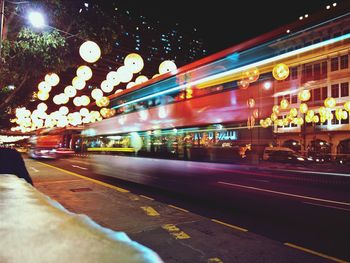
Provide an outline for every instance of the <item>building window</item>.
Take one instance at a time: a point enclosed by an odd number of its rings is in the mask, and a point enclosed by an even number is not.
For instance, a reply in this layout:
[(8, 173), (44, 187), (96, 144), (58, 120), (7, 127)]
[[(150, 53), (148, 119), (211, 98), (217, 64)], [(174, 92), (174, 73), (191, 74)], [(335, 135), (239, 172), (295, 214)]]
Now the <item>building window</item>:
[(342, 119), (340, 122), (342, 123), (340, 124), (349, 124), (349, 114), (347, 114), (347, 118), (346, 119)]
[(338, 63), (339, 65), (338, 61), (338, 57), (334, 57), (336, 58), (332, 58), (331, 61), (331, 71), (335, 71), (339, 70), (339, 66)]
[(332, 84), (331, 87), (331, 97), (336, 98), (340, 97), (339, 96), (339, 84)]
[(321, 88), (322, 94), (322, 98), (321, 96), (322, 100), (325, 100), (328, 96), (328, 92), (327, 87), (323, 87)]
[(314, 80), (320, 80), (321, 78), (321, 64), (317, 63), (319, 64), (315, 64), (314, 67)]
[(340, 57), (340, 69), (347, 69), (349, 65), (348, 62), (348, 55), (344, 55)]
[(334, 125), (338, 125), (339, 123), (338, 119), (336, 117), (335, 111), (330, 112), (333, 114), (333, 119), (332, 117), (331, 124)]
[(290, 73), (291, 79), (297, 79), (298, 78), (298, 74), (297, 67), (292, 67), (291, 70), (291, 75)]
[(293, 94), (291, 99), (291, 103), (293, 104), (297, 103), (298, 96), (296, 95), (298, 94)]
[(316, 88), (318, 89), (314, 89), (314, 101), (320, 101), (321, 99), (321, 88)]
[(321, 78), (323, 79), (327, 78), (328, 69), (328, 65), (327, 61), (323, 61), (325, 62), (322, 62), (321, 67)]
[(345, 97), (349, 96), (349, 84), (348, 82), (345, 82), (340, 84), (341, 86), (340, 85), (341, 93), (341, 97)]

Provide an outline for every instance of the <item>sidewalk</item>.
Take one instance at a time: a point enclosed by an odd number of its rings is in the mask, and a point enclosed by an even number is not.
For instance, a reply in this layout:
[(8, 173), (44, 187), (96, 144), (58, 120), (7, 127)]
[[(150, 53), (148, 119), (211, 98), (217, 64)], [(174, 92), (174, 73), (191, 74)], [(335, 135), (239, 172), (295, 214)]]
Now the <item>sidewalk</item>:
[(61, 204), (69, 211), (80, 214), (85, 214), (102, 226), (118, 231), (123, 231), (132, 239), (152, 249), (167, 263), (222, 262), (230, 263), (235, 262), (253, 263), (260, 262), (309, 262), (330, 262), (320, 255), (315, 255), (293, 248), (291, 244), (284, 244), (255, 234), (239, 226), (230, 225), (215, 219), (205, 218), (175, 206), (158, 202), (146, 196), (134, 194), (125, 189), (92, 180), (78, 174), (67, 171), (42, 163), (27, 159), (26, 164), (31, 174), (36, 188)]

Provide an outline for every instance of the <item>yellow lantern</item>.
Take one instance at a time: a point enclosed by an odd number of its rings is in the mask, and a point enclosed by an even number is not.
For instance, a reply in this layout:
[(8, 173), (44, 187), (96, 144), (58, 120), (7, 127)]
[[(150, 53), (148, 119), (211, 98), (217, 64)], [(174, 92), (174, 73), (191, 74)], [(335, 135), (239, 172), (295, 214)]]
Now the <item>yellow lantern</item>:
[(101, 51), (100, 47), (94, 42), (92, 41), (86, 41), (81, 45), (79, 49), (79, 53), (83, 60), (84, 60), (89, 63), (93, 63), (97, 61), (100, 57), (101, 55)]
[(296, 117), (298, 114), (298, 112), (296, 108), (291, 108), (290, 111), (290, 115), (294, 117)]
[(44, 101), (48, 99), (49, 97), (49, 93), (47, 92), (41, 91), (43, 90), (39, 90), (37, 94), (37, 96), (40, 100)]
[(165, 74), (165, 73), (173, 71), (177, 69), (177, 67), (175, 63), (173, 61), (169, 60), (166, 60), (162, 62), (159, 66), (159, 74)]
[(45, 82), (52, 86), (54, 86), (58, 85), (58, 84), (60, 80), (59, 76), (55, 73), (49, 73), (47, 74), (46, 74), (45, 78)]
[(87, 80), (91, 79), (92, 75), (92, 71), (90, 67), (85, 65), (83, 65), (79, 67), (78, 68), (76, 72), (76, 75), (80, 78), (86, 81), (89, 81)]
[(348, 101), (344, 103), (344, 105), (345, 111), (346, 109), (349, 113), (350, 109), (350, 101)]
[(64, 93), (70, 98), (74, 97), (75, 95), (76, 97), (77, 92), (75, 88), (73, 86), (69, 85), (70, 86), (66, 86), (64, 90)]
[(272, 109), (272, 111), (276, 113), (277, 115), (279, 112), (279, 106), (278, 105), (274, 105)]
[(255, 105), (255, 100), (253, 98), (249, 98), (247, 102), (247, 104), (249, 108), (253, 108)]
[(305, 114), (308, 110), (308, 105), (305, 103), (301, 103), (299, 108), (301, 113)]
[(321, 116), (325, 116), (327, 111), (325, 107), (321, 106), (319, 109), (319, 113)]
[(286, 79), (289, 75), (289, 68), (286, 64), (282, 63), (275, 65), (272, 71), (273, 77), (277, 80), (282, 80)]
[(280, 103), (281, 109), (285, 110), (286, 109), (289, 107), (289, 101), (285, 99), (282, 99)]
[(343, 110), (341, 108), (337, 108), (335, 112), (336, 118), (337, 120), (341, 120), (343, 115)]
[(299, 117), (300, 118), (295, 118), (297, 119), (296, 124), (301, 126), (302, 124), (303, 126), (304, 122), (303, 118)]
[(303, 90), (299, 92), (298, 95), (299, 100), (304, 102), (309, 100), (311, 98), (311, 94), (309, 90)]
[(96, 105), (99, 107), (105, 107), (109, 105), (110, 101), (108, 97), (102, 97), (102, 98), (97, 101), (96, 100)]
[(332, 108), (336, 106), (336, 100), (334, 98), (330, 97), (329, 96), (326, 100), (325, 98), (324, 105), (328, 108)]
[(251, 82), (247, 81), (249, 80), (243, 79), (237, 82), (237, 83), (239, 87), (239, 88), (244, 90), (248, 88), (249, 87), (249, 83)]
[(311, 123), (312, 121), (312, 117), (308, 115), (306, 115), (305, 118), (305, 120), (307, 123)]
[(257, 80), (258, 80), (260, 73), (258, 69), (258, 68), (254, 67), (256, 68), (253, 68), (243, 72), (242, 75), (242, 79), (246, 79), (247, 81), (251, 83), (256, 81)]
[(348, 118), (348, 112), (346, 111), (342, 111), (342, 119), (344, 120)]
[(271, 117), (272, 122), (273, 121), (276, 121), (278, 118), (277, 114), (273, 112), (270, 117)]
[(131, 53), (126, 56), (124, 60), (124, 64), (131, 72), (135, 74), (136, 73), (140, 72), (143, 68), (144, 66), (144, 62), (142, 58), (139, 54), (135, 53)]
[(311, 118), (314, 116), (314, 111), (312, 110), (308, 110), (306, 114), (308, 116)]
[(283, 126), (288, 126), (290, 122), (291, 121), (287, 118), (283, 118), (282, 122), (283, 120)]

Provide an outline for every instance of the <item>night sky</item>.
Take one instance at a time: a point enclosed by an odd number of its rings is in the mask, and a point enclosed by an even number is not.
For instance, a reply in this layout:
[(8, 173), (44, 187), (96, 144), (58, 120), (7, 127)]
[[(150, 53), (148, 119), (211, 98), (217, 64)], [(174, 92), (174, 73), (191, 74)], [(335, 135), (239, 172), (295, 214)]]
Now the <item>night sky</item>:
[[(162, 26), (169, 26), (173, 23), (179, 22), (180, 26), (185, 29), (192, 29), (194, 26), (205, 42), (208, 49), (208, 54), (214, 53), (264, 33), (266, 33), (281, 26), (298, 20), (300, 15), (311, 14), (323, 9), (325, 13), (332, 10), (326, 10), (326, 5), (334, 3), (336, 1), (322, 0), (261, 1), (251, 1), (247, 0), (235, 1), (192, 1), (188, 0), (166, 1), (144, 1), (130, 0), (128, 1), (117, 1), (120, 6), (128, 6), (135, 12), (142, 14), (152, 19), (161, 21)], [(341, 4), (348, 0), (337, 1), (337, 8), (341, 8)]]

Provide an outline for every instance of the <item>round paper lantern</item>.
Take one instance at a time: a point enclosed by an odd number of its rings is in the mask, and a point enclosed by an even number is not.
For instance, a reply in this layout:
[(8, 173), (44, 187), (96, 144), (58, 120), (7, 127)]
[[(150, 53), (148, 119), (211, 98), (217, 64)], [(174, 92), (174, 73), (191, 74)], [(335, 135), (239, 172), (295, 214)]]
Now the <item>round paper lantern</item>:
[(312, 118), (314, 115), (314, 111), (312, 110), (308, 110), (306, 114), (308, 116)]
[(80, 78), (86, 81), (90, 79), (91, 79), (92, 75), (92, 71), (90, 67), (85, 65), (83, 65), (79, 67), (78, 68), (76, 72), (76, 75)]
[(96, 100), (98, 100), (102, 98), (103, 97), (103, 93), (102, 90), (95, 88), (96, 89), (92, 90), (91, 95), (92, 98)]
[(306, 103), (301, 103), (299, 108), (301, 113), (305, 114), (308, 110), (308, 107)]
[(115, 92), (115, 94), (119, 93), (123, 91), (123, 89), (117, 89)]
[(108, 97), (102, 97), (100, 100), (96, 101), (96, 105), (99, 107), (105, 107), (109, 105), (110, 101)]
[(79, 49), (79, 53), (83, 60), (84, 60), (89, 63), (93, 63), (97, 61), (100, 57), (101, 55), (101, 51), (100, 47), (94, 42), (92, 41), (86, 41), (81, 45)]
[(286, 64), (282, 63), (275, 65), (272, 71), (273, 77), (277, 80), (282, 80), (286, 79), (289, 75), (289, 68)]
[(68, 107), (64, 106), (62, 106), (59, 108), (59, 112), (63, 115), (66, 115), (70, 112), (69, 111)]
[(54, 86), (58, 85), (58, 84), (60, 80), (59, 76), (55, 73), (49, 73), (47, 74), (46, 74), (45, 78), (45, 82), (52, 86)]
[(281, 109), (285, 110), (286, 109), (289, 107), (289, 101), (285, 99), (282, 99), (280, 103), (280, 105)]
[(90, 101), (90, 99), (87, 95), (83, 95), (80, 97), (80, 101), (82, 106), (86, 106), (89, 105)]
[(278, 105), (274, 105), (272, 109), (272, 111), (278, 114), (279, 112), (279, 106)]
[(76, 96), (77, 92), (76, 88), (72, 87), (74, 86), (68, 85), (70, 86), (66, 86), (64, 90), (64, 93), (70, 98), (72, 98)]
[(57, 96), (59, 96), (60, 104), (64, 104), (68, 103), (69, 99), (69, 98), (65, 93), (61, 93)]
[(258, 69), (259, 68), (253, 68), (243, 72), (242, 75), (242, 79), (245, 79), (251, 83), (256, 81), (257, 80), (258, 80), (260, 73)]
[(296, 108), (291, 108), (290, 111), (290, 115), (294, 117), (296, 117), (298, 114), (298, 112)]
[(81, 90), (85, 87), (86, 83), (85, 80), (77, 76), (75, 77), (74, 77), (72, 81), (72, 85), (75, 89), (80, 90)]
[(127, 67), (123, 66), (122, 66), (117, 69), (118, 78), (119, 78), (121, 82), (126, 83), (130, 82), (132, 80), (133, 74)]
[(302, 91), (298, 93), (298, 97), (300, 101), (304, 101), (304, 102), (309, 100), (311, 96), (311, 94), (309, 90), (302, 90)]
[(53, 100), (54, 104), (59, 105), (61, 104), (60, 96), (59, 95), (55, 95), (53, 98)]
[(144, 83), (144, 82), (148, 81), (148, 78), (146, 76), (142, 75), (138, 76), (135, 80), (135, 83), (138, 84)]
[(41, 91), (43, 90), (39, 90), (37, 94), (37, 96), (40, 100), (44, 101), (48, 99), (49, 97), (49, 93), (47, 92)]
[(101, 82), (101, 87), (102, 91), (108, 93), (112, 91), (113, 89), (113, 85), (106, 80), (105, 80)]
[(134, 82), (130, 82), (126, 85), (126, 89), (128, 89), (136, 85), (136, 83)]
[(255, 100), (253, 98), (249, 98), (247, 102), (247, 104), (249, 108), (253, 108), (255, 105)]
[(40, 90), (44, 92), (48, 93), (50, 92), (52, 88), (46, 81), (43, 81), (39, 83), (38, 86), (38, 90)]
[(329, 97), (325, 99), (324, 104), (327, 108), (332, 108), (336, 106), (336, 100), (334, 98), (330, 97)]
[(81, 98), (82, 97), (75, 97), (73, 100), (73, 104), (78, 107), (82, 105)]
[(107, 74), (106, 79), (111, 85), (115, 86), (119, 85), (120, 81), (118, 73), (115, 71), (111, 71)]
[(249, 83), (251, 82), (247, 81), (249, 80), (243, 79), (237, 82), (237, 83), (239, 87), (239, 88), (244, 90), (248, 88), (249, 87)]
[(177, 67), (175, 63), (173, 61), (169, 60), (166, 60), (162, 62), (159, 66), (159, 74), (164, 74), (168, 72), (170, 72), (177, 69)]
[(82, 116), (88, 116), (89, 114), (89, 110), (86, 108), (81, 108), (79, 112), (81, 115)]
[(140, 72), (143, 68), (144, 67), (144, 63), (142, 57), (138, 54), (134, 53), (130, 53), (132, 54), (127, 55), (125, 59), (124, 60), (124, 64), (132, 73), (136, 73)]
[(41, 102), (43, 103), (39, 103), (37, 106), (38, 111), (40, 111), (45, 112), (48, 108), (48, 107), (45, 103)]
[(156, 77), (160, 76), (160, 74), (156, 74), (154, 75), (153, 75), (152, 79), (156, 78)]
[(350, 111), (350, 101), (348, 101), (344, 103), (344, 106), (345, 110)]

